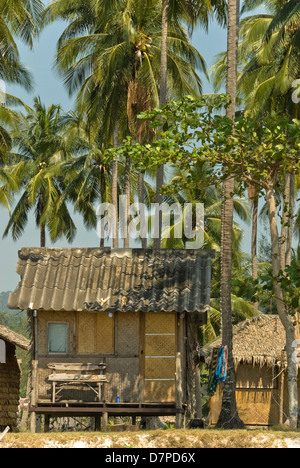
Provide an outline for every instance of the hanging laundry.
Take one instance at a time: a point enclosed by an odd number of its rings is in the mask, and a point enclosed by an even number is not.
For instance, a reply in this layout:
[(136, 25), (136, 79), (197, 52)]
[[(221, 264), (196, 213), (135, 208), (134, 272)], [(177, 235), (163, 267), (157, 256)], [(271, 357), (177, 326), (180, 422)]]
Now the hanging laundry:
[(228, 361), (228, 346), (224, 346), (226, 347), (214, 348), (212, 354), (212, 359), (210, 368), (210, 372), (208, 388), (208, 394), (211, 398), (216, 392), (218, 384), (224, 383), (227, 377)]
[(219, 350), (218, 357), (218, 361), (216, 369), (216, 380), (219, 382), (217, 383), (221, 383), (225, 382), (227, 376), (228, 360), (228, 348), (226, 345), (225, 347), (221, 347)]

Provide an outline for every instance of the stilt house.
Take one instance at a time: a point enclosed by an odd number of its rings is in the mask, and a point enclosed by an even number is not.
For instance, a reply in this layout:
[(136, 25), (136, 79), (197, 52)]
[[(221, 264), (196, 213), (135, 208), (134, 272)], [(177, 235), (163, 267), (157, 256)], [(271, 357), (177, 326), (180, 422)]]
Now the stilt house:
[(205, 323), (210, 302), (211, 264), (215, 252), (202, 250), (114, 250), (107, 249), (24, 249), (20, 251), (17, 272), (21, 278), (20, 286), (10, 296), (8, 305), (12, 309), (28, 310), (32, 325), (33, 345), (33, 385), (30, 410), (35, 415), (56, 416), (94, 416), (98, 427), (102, 416), (105, 430), (108, 415), (154, 416), (177, 415), (178, 425), (182, 425), (185, 412), (192, 411), (193, 367), (193, 345), (197, 335), (198, 327)]

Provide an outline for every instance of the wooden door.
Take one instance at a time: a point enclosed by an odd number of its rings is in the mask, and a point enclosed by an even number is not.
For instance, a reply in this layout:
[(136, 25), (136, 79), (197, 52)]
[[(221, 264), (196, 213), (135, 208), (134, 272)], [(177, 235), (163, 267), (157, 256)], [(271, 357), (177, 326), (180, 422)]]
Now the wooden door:
[(145, 362), (144, 397), (144, 402), (175, 402), (176, 398), (176, 393), (175, 389), (176, 385), (176, 363), (177, 341), (177, 318), (176, 314), (156, 313), (145, 313), (145, 335), (144, 358)]

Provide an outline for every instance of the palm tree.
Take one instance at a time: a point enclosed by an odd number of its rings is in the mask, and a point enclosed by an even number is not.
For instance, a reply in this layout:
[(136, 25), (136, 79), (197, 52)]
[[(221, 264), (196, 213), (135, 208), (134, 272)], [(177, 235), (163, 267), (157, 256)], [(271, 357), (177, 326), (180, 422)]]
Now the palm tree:
[[(223, 346), (228, 346), (228, 376), (223, 388), (223, 394), (222, 407), (217, 427), (230, 428), (244, 427), (240, 419), (237, 411), (235, 374), (233, 356), (233, 340), (232, 317), (231, 288), (233, 243), (232, 238), (233, 214), (233, 205), (234, 179), (232, 175), (223, 183), (222, 225), (221, 254), (221, 299), (220, 303), (222, 316), (222, 340)], [(228, 0), (228, 34), (227, 57), (227, 94), (231, 97), (231, 102), (227, 109), (227, 116), (231, 121), (235, 121), (237, 86), (237, 61), (238, 55), (237, 51), (238, 41), (240, 4), (239, 0)]]
[(16, 148), (14, 155), (15, 163), (7, 167), (6, 172), (18, 180), (20, 185), (20, 197), (11, 215), (4, 233), (5, 238), (11, 230), (13, 239), (17, 240), (22, 234), (28, 221), (28, 216), (31, 209), (35, 210), (36, 225), (40, 227), (40, 247), (46, 247), (46, 226), (53, 241), (64, 234), (70, 242), (74, 239), (76, 229), (65, 203), (57, 204), (64, 189), (64, 184), (61, 174), (62, 164), (72, 153), (72, 141), (69, 141), (65, 132), (68, 124), (68, 116), (62, 115), (60, 107), (52, 105), (47, 110), (39, 98), (35, 98), (34, 107), (27, 116), (21, 114), (18, 129), (12, 132), (13, 143)]
[(20, 61), (18, 47), (16, 42), (16, 38), (20, 39), (31, 48), (33, 47), (33, 40), (37, 35), (39, 30), (43, 8), (43, 4), (41, 0), (20, 0), (10, 1), (0, 0), (0, 78), (7, 83), (13, 83), (20, 84), (28, 89), (31, 89), (31, 78), (29, 72)]
[[(46, 10), (46, 21), (52, 21), (57, 18), (70, 19), (70, 23), (59, 40), (57, 59), (58, 68), (63, 75), (70, 93), (77, 92), (77, 103), (80, 110), (86, 112), (92, 125), (97, 127), (102, 142), (106, 145), (110, 142), (117, 148), (119, 141), (132, 133), (132, 122), (140, 112), (158, 106), (159, 102), (158, 86), (161, 66), (161, 48), (162, 38), (160, 0), (117, 0), (113, 2), (92, 2), (88, 0), (84, 8), (77, 2), (56, 1)], [(201, 90), (201, 82), (195, 70), (206, 71), (203, 58), (190, 43), (187, 31), (177, 22), (171, 22), (168, 33), (169, 88), (173, 97), (186, 93), (199, 94)], [(115, 160), (114, 167), (113, 188), (114, 204), (117, 204), (117, 164)], [(137, 139), (149, 137), (149, 132), (144, 132), (144, 137), (138, 129)], [(131, 161), (127, 161), (128, 168)], [(143, 186), (142, 177), (139, 178)]]
[[(299, 33), (299, 21), (297, 15), (300, 7), (294, 1), (272, 0), (266, 3), (261, 0), (245, 0), (243, 10), (247, 12), (263, 4), (267, 10), (266, 13), (249, 16), (241, 21), (239, 52), (239, 60), (238, 95), (247, 113), (254, 117), (258, 117), (272, 110), (287, 112), (293, 117), (299, 117), (299, 106), (293, 102), (292, 96), (293, 90), (293, 81), (300, 77), (298, 37)], [(226, 53), (220, 55), (219, 60), (212, 70), (212, 75), (217, 89), (226, 77)]]
[[(226, 20), (226, 3), (222, 0), (211, 0), (207, 1), (199, 0), (162, 0), (162, 16), (161, 55), (160, 82), (160, 107), (164, 106), (167, 102), (168, 96), (167, 90), (168, 86), (168, 71), (170, 64), (168, 60), (168, 30), (171, 19), (176, 22), (184, 20), (192, 29), (197, 22), (207, 29), (210, 18), (215, 14), (220, 24), (225, 24)], [(164, 166), (160, 166), (157, 170), (156, 183), (156, 202), (159, 206), (162, 202), (162, 197), (161, 192), (164, 181)], [(158, 236), (154, 242), (154, 248), (161, 248), (162, 218), (157, 211), (156, 218), (158, 225)]]
[[(97, 214), (96, 205), (100, 203), (112, 203), (112, 190), (114, 166), (115, 161), (107, 161), (105, 154), (105, 149), (98, 134), (93, 132), (86, 119), (81, 116), (74, 114), (73, 121), (68, 129), (68, 134), (73, 134), (73, 138), (77, 139), (81, 154), (66, 161), (62, 168), (62, 173), (65, 179), (66, 188), (63, 193), (59, 203), (64, 203), (70, 200), (74, 205), (75, 212), (79, 212), (83, 217), (84, 224), (87, 229), (97, 229)], [(138, 176), (131, 171), (127, 173), (126, 163), (121, 160), (116, 162), (118, 166), (117, 171), (118, 178), (117, 191), (118, 198), (122, 193), (126, 192), (127, 184), (129, 182), (129, 201), (134, 201), (134, 197), (137, 192)], [(100, 247), (104, 247), (104, 243), (105, 239), (102, 234), (100, 241)], [(129, 177), (129, 181), (126, 181), (127, 176)]]

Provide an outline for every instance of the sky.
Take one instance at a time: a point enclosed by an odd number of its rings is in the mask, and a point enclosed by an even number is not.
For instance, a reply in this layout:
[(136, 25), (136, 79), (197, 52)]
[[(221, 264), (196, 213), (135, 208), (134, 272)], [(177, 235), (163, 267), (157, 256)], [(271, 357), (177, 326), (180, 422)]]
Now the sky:
[[(57, 40), (63, 30), (63, 23), (58, 23), (48, 27), (41, 35), (32, 52), (21, 43), (19, 47), (22, 62), (31, 70), (34, 78), (34, 92), (29, 94), (18, 86), (7, 86), (7, 92), (16, 96), (23, 100), (26, 104), (31, 105), (35, 96), (40, 96), (42, 101), (45, 105), (58, 104), (66, 111), (72, 109), (73, 101), (69, 96), (60, 78), (53, 68)], [(18, 250), (24, 247), (39, 247), (39, 232), (35, 225), (33, 212), (22, 238), (15, 242), (10, 238), (2, 239), (3, 233), (9, 218), (8, 210), (0, 208), (0, 292), (15, 290), (20, 279), (15, 271), (18, 257)], [(202, 30), (195, 31), (192, 42), (204, 57), (209, 69), (214, 63), (214, 59), (217, 54), (226, 50), (226, 31), (213, 22), (210, 26), (208, 35)], [(72, 246), (62, 239), (53, 246), (47, 238), (47, 247), (99, 247), (99, 240), (95, 231), (87, 232), (84, 227), (80, 216), (73, 216), (79, 232)], [(245, 226), (244, 250), (249, 251), (250, 243), (250, 227)], [(203, 75), (203, 93), (212, 93), (212, 88)]]

